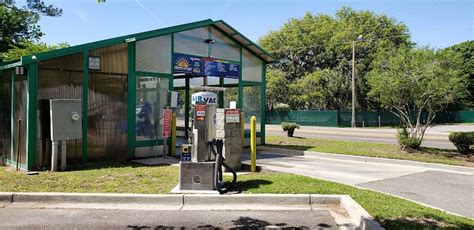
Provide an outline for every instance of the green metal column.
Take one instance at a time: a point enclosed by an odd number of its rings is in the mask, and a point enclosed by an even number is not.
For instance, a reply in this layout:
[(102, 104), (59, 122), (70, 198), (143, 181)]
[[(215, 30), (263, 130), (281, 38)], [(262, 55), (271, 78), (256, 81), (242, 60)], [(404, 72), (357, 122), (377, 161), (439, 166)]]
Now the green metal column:
[(262, 68), (262, 75), (261, 94), (261, 117), (261, 145), (264, 145), (265, 143), (265, 135), (266, 115), (266, 64), (264, 61)]
[[(37, 81), (38, 65), (35, 61), (34, 63), (28, 65), (27, 83), (28, 87), (27, 102), (26, 127), (26, 161), (26, 166), (27, 170), (33, 169), (35, 165), (36, 161), (37, 124)], [(18, 143), (18, 144), (20, 148), (20, 143)]]
[(15, 125), (14, 116), (14, 71), (12, 71), (10, 79), (11, 83), (11, 109), (11, 120), (10, 118), (11, 126), (11, 135), (10, 133), (11, 146), (10, 151), (11, 149), (11, 156), (10, 158), (13, 163), (14, 157), (14, 140), (15, 134), (14, 129)]
[(190, 82), (188, 77), (186, 77), (185, 80), (185, 136), (188, 137), (189, 137), (188, 128), (189, 130), (189, 121), (190, 103), (190, 96), (189, 92), (190, 86), (189, 87)]
[(136, 137), (135, 133), (136, 125), (136, 93), (136, 67), (135, 63), (136, 59), (136, 48), (135, 50), (136, 45), (135, 41), (128, 43), (128, 102), (127, 104), (128, 108), (128, 118), (127, 123), (128, 131), (127, 129), (128, 139), (128, 144), (127, 142), (128, 150), (128, 157), (131, 158), (135, 156), (135, 147)]
[(242, 63), (243, 58), (242, 55), (243, 55), (242, 51), (242, 47), (240, 47), (240, 70), (238, 86), (238, 106), (243, 112), (243, 84), (242, 79), (243, 61)]
[[(218, 104), (219, 108), (224, 108), (224, 93), (223, 91), (219, 91), (218, 94)], [(221, 77), (219, 79), (219, 86), (222, 87), (224, 86), (224, 79), (225, 78)]]
[(89, 82), (88, 61), (89, 51), (84, 49), (83, 54), (83, 84), (82, 107), (82, 115), (83, 119), (82, 128), (82, 163), (86, 163), (87, 161), (87, 152), (88, 148), (87, 146), (88, 142), (87, 137), (88, 139), (88, 98)]

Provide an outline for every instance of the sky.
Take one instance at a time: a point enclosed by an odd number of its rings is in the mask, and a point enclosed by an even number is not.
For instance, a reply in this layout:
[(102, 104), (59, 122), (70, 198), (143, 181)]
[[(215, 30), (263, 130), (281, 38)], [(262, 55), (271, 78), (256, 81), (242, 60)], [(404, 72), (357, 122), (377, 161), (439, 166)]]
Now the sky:
[[(348, 6), (358, 10), (369, 10), (379, 14), (386, 14), (407, 25), (412, 36), (412, 40), (421, 46), (429, 46), (435, 48), (444, 48), (468, 40), (474, 40), (474, 0), (356, 0), (352, 1), (326, 0), (252, 0), (140, 0), (106, 0), (106, 3), (97, 3), (97, 0), (44, 0), (63, 9), (63, 15), (57, 18), (43, 17), (40, 21), (41, 30), (46, 34), (41, 40), (49, 44), (64, 42), (74, 45), (140, 32), (196, 21), (206, 19), (218, 20), (222, 19), (255, 42), (270, 31), (278, 29), (291, 18), (300, 18), (307, 12), (318, 13), (333, 15), (340, 7)], [(17, 5), (21, 5), (26, 0), (17, 0)]]

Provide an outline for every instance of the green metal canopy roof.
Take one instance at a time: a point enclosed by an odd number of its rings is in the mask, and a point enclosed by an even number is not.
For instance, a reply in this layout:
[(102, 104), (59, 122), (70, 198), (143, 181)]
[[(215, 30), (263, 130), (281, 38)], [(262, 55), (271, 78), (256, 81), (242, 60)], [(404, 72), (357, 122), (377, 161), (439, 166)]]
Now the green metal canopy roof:
[(119, 44), (125, 42), (135, 41), (164, 35), (193, 29), (208, 26), (214, 26), (229, 37), (250, 51), (258, 57), (268, 63), (274, 61), (274, 58), (262, 48), (243, 35), (235, 29), (222, 20), (214, 21), (210, 19), (195, 22), (144, 32), (128, 35), (107, 39), (75, 46), (49, 51), (27, 56), (24, 56), (19, 60), (11, 62), (0, 63), (0, 70), (6, 69), (31, 63), (34, 61), (31, 57), (35, 56), (36, 60), (39, 61), (50, 59), (92, 49)]

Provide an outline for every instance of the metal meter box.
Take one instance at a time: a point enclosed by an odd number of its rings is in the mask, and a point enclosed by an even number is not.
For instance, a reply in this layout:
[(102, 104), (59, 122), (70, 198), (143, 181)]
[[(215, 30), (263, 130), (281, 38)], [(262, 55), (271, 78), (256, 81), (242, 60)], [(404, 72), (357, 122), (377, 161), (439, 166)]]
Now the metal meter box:
[(74, 139), (82, 139), (82, 123), (81, 100), (67, 99), (50, 99), (50, 114), (51, 136), (51, 141), (67, 140)]

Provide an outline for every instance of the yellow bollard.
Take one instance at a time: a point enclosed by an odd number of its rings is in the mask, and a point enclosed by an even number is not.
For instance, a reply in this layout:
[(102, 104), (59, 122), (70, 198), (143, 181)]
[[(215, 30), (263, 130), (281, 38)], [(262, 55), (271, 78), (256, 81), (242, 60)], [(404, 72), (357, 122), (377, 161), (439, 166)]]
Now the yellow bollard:
[(171, 147), (170, 145), (171, 156), (176, 156), (176, 114), (174, 111), (172, 114), (172, 131)]
[(256, 150), (257, 152), (256, 145), (256, 118), (257, 117), (253, 116), (251, 118), (251, 134), (250, 132), (251, 144), (250, 148), (251, 150), (251, 172), (256, 172)]

